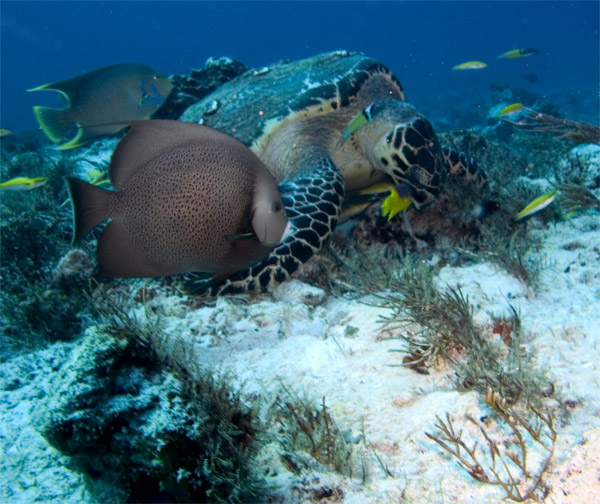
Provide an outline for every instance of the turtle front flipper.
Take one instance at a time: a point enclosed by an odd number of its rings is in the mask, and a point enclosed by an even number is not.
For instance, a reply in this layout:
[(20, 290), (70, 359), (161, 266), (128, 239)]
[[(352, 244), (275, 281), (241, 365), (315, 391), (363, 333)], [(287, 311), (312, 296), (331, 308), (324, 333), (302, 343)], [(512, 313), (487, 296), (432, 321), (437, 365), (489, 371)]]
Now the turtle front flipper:
[(337, 224), (344, 196), (344, 181), (340, 172), (328, 157), (323, 156), (311, 162), (311, 168), (284, 180), (278, 186), (292, 229), (285, 240), (268, 255), (252, 266), (224, 278), (220, 277), (207, 278), (193, 273), (185, 276), (180, 289), (186, 294), (213, 297), (223, 294), (239, 294), (258, 288), (265, 289), (270, 285), (277, 285), (285, 280), (316, 253), (321, 250)]
[(468, 157), (462, 152), (448, 146), (443, 146), (442, 149), (443, 158), (448, 170), (449, 175), (462, 182), (476, 184), (481, 191), (487, 187), (487, 175), (484, 170), (480, 168), (474, 159)]

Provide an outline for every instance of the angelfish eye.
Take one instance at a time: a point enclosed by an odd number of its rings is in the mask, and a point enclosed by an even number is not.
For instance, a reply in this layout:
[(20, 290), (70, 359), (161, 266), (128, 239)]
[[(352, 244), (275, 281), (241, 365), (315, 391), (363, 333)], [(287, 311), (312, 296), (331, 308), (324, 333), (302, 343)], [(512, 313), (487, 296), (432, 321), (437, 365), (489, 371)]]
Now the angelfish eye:
[(274, 212), (278, 212), (282, 210), (282, 204), (279, 202), (273, 202), (271, 208), (272, 211)]

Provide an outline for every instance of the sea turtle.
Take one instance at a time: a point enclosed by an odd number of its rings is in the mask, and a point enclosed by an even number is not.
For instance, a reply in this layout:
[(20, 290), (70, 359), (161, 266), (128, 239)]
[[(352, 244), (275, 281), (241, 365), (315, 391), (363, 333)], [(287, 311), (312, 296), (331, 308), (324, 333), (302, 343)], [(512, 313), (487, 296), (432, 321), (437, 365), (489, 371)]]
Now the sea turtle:
[[(184, 283), (184, 290), (192, 294), (215, 295), (237, 293), (282, 282), (323, 247), (338, 222), (345, 194), (390, 178), (394, 184), (409, 184), (415, 208), (421, 210), (430, 204), (438, 194), (448, 174), (483, 187), (487, 177), (473, 160), (447, 147), (441, 147), (429, 121), (407, 102), (400, 82), (386, 66), (360, 53), (336, 51), (297, 61), (279, 63), (269, 68), (249, 71), (223, 85), (184, 112), (180, 120), (199, 122), (230, 134), (251, 148), (263, 161), (278, 181), (284, 204), (294, 230), (273, 252), (248, 269), (224, 277), (208, 279), (192, 275)], [(361, 111), (371, 110), (377, 103), (377, 114), (347, 138), (341, 139), (348, 125)]]

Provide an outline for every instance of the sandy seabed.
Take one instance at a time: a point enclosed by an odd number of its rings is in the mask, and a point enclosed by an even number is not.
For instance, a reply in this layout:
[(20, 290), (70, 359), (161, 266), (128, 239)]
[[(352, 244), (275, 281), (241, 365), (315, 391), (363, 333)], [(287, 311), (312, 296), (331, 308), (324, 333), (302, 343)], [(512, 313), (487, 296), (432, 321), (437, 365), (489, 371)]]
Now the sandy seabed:
[[(500, 487), (475, 482), (457, 463), (424, 435), (434, 431), (435, 417), (450, 414), (458, 428), (466, 427), (468, 414), (477, 419), (491, 412), (477, 392), (457, 392), (452, 384), (452, 370), (441, 364), (425, 375), (401, 366), (402, 354), (390, 351), (403, 347), (399, 339), (387, 339), (381, 318), (390, 312), (374, 305), (367, 297), (355, 300), (341, 299), (294, 279), (244, 306), (228, 298), (218, 298), (216, 306), (191, 310), (180, 296), (160, 297), (151, 301), (164, 307), (162, 322), (167, 331), (192, 340), (200, 347), (202, 363), (229, 372), (245, 394), (263, 397), (264, 402), (279, 392), (282, 382), (318, 401), (325, 397), (329, 411), (342, 430), (364, 434), (363, 451), (370, 465), (368, 482), (346, 478), (318, 468), (303, 480), (306, 487), (340, 489), (345, 503), (391, 503), (506, 502)], [(518, 309), (525, 334), (529, 335), (527, 350), (535, 353), (537, 365), (547, 370), (561, 401), (568, 404), (569, 414), (556, 421), (557, 436), (555, 450), (544, 480), (549, 490), (545, 503), (600, 503), (600, 271), (600, 224), (597, 215), (587, 214), (531, 231), (540, 238), (543, 248), (535, 253), (535, 259), (543, 262), (540, 285), (535, 292), (493, 265), (483, 263), (462, 267), (442, 267), (436, 278), (439, 286), (460, 287), (474, 309), (475, 322), (491, 329), (491, 315), (508, 314), (508, 303)], [(80, 474), (69, 469), (67, 458), (52, 448), (36, 430), (33, 419), (49, 390), (49, 377), (59, 369), (77, 343), (57, 343), (38, 352), (9, 359), (0, 365), (1, 390), (0, 395), (0, 499), (4, 502), (96, 502)], [(285, 499), (308, 502), (312, 493), (298, 491), (298, 485), (285, 470), (273, 469)], [(145, 318), (145, 309), (138, 308), (137, 318)], [(321, 502), (340, 500), (339, 494)]]

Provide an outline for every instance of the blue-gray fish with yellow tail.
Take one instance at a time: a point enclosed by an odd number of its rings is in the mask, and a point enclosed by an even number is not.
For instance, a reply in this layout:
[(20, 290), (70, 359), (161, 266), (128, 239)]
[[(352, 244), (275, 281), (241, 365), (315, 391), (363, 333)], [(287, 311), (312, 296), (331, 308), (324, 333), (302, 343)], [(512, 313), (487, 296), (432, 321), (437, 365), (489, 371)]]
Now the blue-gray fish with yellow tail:
[(171, 80), (157, 73), (149, 66), (137, 63), (124, 63), (103, 67), (66, 80), (33, 88), (28, 91), (53, 90), (59, 92), (66, 104), (66, 108), (58, 109), (42, 106), (33, 107), (34, 115), (42, 130), (53, 143), (60, 143), (57, 148), (63, 150), (81, 146), (92, 140), (102, 136), (115, 134), (126, 127), (126, 123), (149, 118), (162, 105), (172, 88)]
[(74, 178), (66, 178), (73, 207), (74, 243), (103, 221), (110, 219), (99, 238), (97, 249), (101, 275), (108, 277), (157, 277), (196, 271), (210, 273), (232, 273), (246, 267), (267, 254), (282, 240), (288, 227), (288, 219), (275, 180), (263, 163), (244, 145), (228, 135), (208, 127), (192, 123), (167, 120), (152, 120), (133, 123), (131, 129), (119, 143), (112, 157), (109, 176), (115, 191), (110, 191)]

